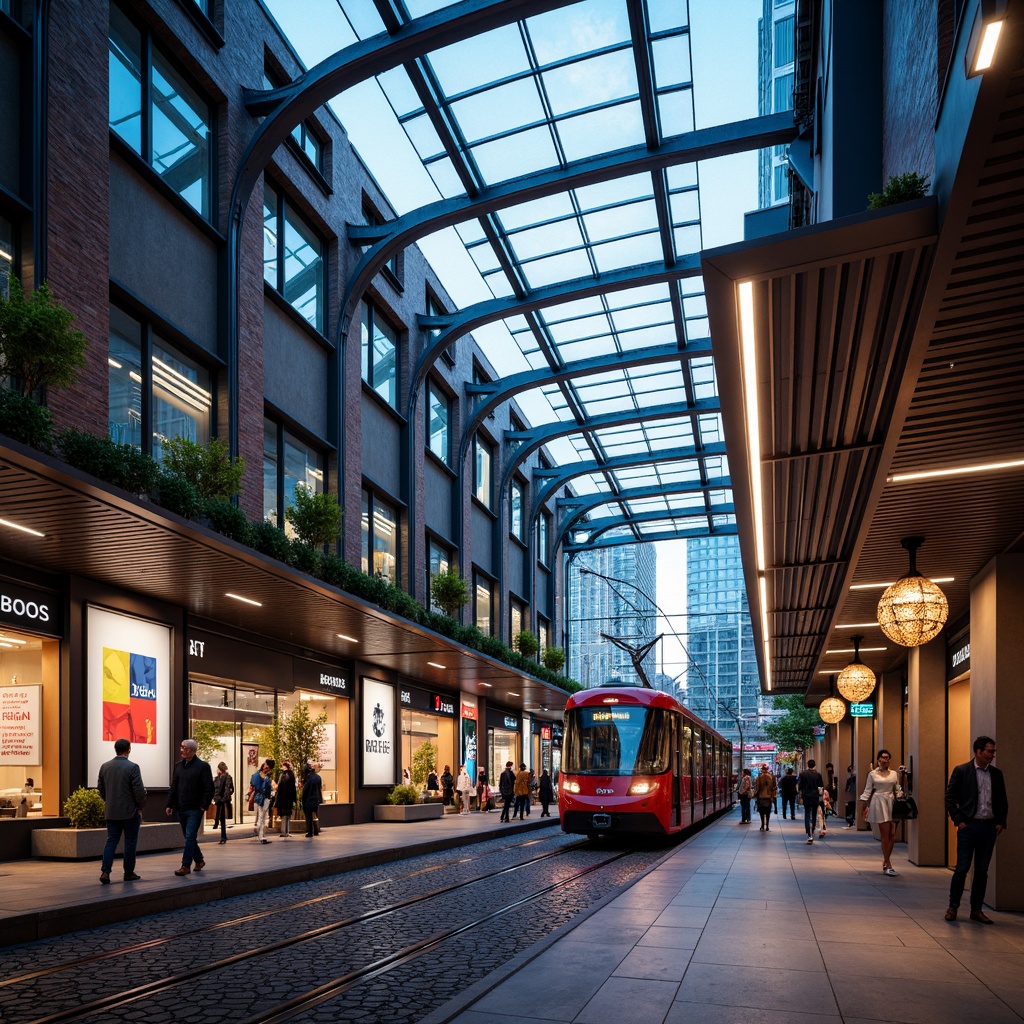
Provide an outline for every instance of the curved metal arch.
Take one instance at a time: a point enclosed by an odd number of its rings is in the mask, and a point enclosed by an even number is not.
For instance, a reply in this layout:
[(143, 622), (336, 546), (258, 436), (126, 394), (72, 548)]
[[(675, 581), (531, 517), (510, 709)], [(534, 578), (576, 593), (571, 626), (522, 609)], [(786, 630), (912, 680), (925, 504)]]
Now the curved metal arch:
[(715, 442), (702, 446), (684, 446), (656, 452), (649, 452), (611, 457), (602, 462), (591, 460), (549, 469), (534, 468), (533, 477), (536, 481), (544, 480), (548, 481), (535, 497), (531, 511), (531, 523), (558, 489), (564, 486), (577, 477), (654, 463), (664, 464), (702, 457), (726, 455), (725, 442)]
[(695, 130), (670, 140), (656, 150), (640, 145), (566, 164), (563, 168), (548, 169), (505, 181), (480, 190), (477, 194), (441, 200), (428, 204), (381, 225), (349, 225), (348, 236), (353, 243), (370, 245), (348, 281), (340, 311), (338, 331), (346, 332), (357, 302), (379, 271), (396, 254), (425, 235), (487, 213), (582, 186), (642, 172), (660, 170), (671, 166), (785, 144), (797, 137), (791, 111)]
[(683, 350), (675, 345), (658, 346), (621, 353), (613, 353), (567, 363), (556, 370), (545, 368), (527, 371), (484, 383), (466, 383), (465, 388), (468, 395), (486, 396), (485, 400), (476, 406), (467, 420), (460, 439), (459, 466), (463, 465), (474, 433), (493, 410), (517, 394), (546, 384), (603, 373), (611, 370), (658, 364), (712, 355), (710, 339), (701, 339)]
[[(621, 515), (609, 516), (594, 520), (588, 524), (588, 528), (592, 527), (589, 538), (596, 539), (606, 532), (619, 527), (630, 527), (647, 523), (684, 519), (708, 518), (709, 515), (726, 515), (735, 513), (735, 505), (731, 502), (725, 502), (714, 506), (709, 510), (694, 511), (692, 514), (674, 513), (670, 510), (653, 510), (629, 516)], [(697, 535), (709, 535), (713, 532), (709, 527), (703, 525)]]
[(731, 489), (731, 477), (726, 475), (706, 484), (683, 483), (668, 486), (657, 484), (627, 489), (617, 493), (609, 491), (583, 495), (576, 498), (558, 500), (557, 507), (570, 510), (563, 523), (558, 526), (553, 536), (553, 546), (556, 550), (564, 535), (571, 531), (577, 522), (591, 510), (605, 504), (610, 504), (670, 495), (706, 493), (716, 490)]
[[(504, 434), (506, 441), (518, 441), (522, 442), (504, 470), (500, 492), (504, 497), (513, 474), (521, 462), (535, 451), (556, 438), (576, 433), (582, 433), (634, 423), (638, 418), (638, 411), (630, 409), (591, 417), (581, 424), (574, 420), (549, 424), (521, 431), (506, 430)], [(645, 423), (666, 419), (698, 416), (722, 411), (718, 398), (713, 400), (703, 399), (690, 403), (684, 402), (658, 406), (643, 411), (642, 418)]]
[(700, 256), (692, 253), (671, 267), (661, 261), (563, 282), (530, 291), (523, 296), (503, 297), (485, 301), (448, 314), (437, 315), (419, 314), (416, 319), (420, 327), (427, 329), (441, 328), (439, 334), (421, 354), (412, 376), (407, 404), (407, 419), (414, 414), (419, 391), (430, 369), (446, 348), (459, 338), (480, 326), (570, 300), (576, 300), (655, 283), (668, 282), (701, 276)]
[[(661, 533), (641, 543), (652, 543), (667, 540), (712, 536), (738, 536), (738, 528), (734, 525), (717, 527), (711, 531), (703, 528), (697, 529), (675, 529)], [(607, 538), (591, 543), (567, 545), (562, 549), (566, 555), (576, 555), (591, 550), (621, 546), (638, 543), (635, 537), (629, 536)]]

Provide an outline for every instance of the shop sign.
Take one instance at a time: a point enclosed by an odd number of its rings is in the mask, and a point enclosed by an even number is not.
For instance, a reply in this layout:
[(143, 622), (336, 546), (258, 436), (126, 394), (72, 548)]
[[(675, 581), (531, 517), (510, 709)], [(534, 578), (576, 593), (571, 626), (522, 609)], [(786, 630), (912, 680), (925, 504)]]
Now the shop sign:
[[(225, 679), (241, 680), (254, 685), (288, 691), (293, 690), (293, 658), (287, 654), (217, 634), (191, 628), (188, 632), (188, 671)], [(303, 685), (313, 689), (314, 679), (304, 679)]]
[(849, 706), (851, 717), (873, 717), (874, 711), (874, 706), (872, 702), (866, 703), (851, 703)]
[(519, 730), (519, 720), (517, 716), (505, 714), (503, 718), (505, 728), (511, 730)]
[(551, 740), (552, 734), (551, 727), (546, 725), (547, 726), (541, 726), (540, 732), (542, 740)]
[(949, 645), (947, 653), (947, 680), (952, 680), (964, 674), (970, 670), (970, 636), (968, 631), (956, 637)]
[(461, 708), (461, 718), (475, 721), (477, 717), (477, 711), (474, 705), (462, 703)]
[(315, 691), (348, 698), (352, 697), (351, 684), (352, 673), (348, 667), (326, 665), (299, 658), (293, 658), (293, 679), (295, 688), (310, 691)]
[(37, 684), (21, 685), (0, 686), (0, 766), (32, 766), (42, 764), (41, 733), (41, 686)]
[(363, 677), (362, 682), (362, 750), (363, 784), (367, 786), (390, 786), (396, 783), (396, 771), (395, 746), (396, 736), (395, 689), (386, 683)]
[(422, 711), (432, 714), (455, 718), (455, 698), (447, 694), (429, 692), (410, 685), (399, 684), (398, 689), (400, 707)]
[(0, 584), (0, 624), (55, 638), (62, 638), (63, 631), (62, 601), (57, 597), (44, 591), (3, 580)]

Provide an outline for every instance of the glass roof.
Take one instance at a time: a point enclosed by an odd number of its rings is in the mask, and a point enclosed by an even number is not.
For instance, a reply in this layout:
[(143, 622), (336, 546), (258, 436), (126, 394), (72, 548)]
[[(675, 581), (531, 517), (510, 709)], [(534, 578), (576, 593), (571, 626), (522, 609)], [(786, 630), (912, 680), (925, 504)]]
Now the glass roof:
[[(576, 493), (610, 496), (572, 527), (573, 543), (682, 536), (735, 525), (714, 365), (709, 353), (707, 308), (701, 278), (672, 272), (707, 245), (702, 220), (702, 164), (684, 161), (662, 169), (640, 163), (615, 176), (516, 201), (494, 212), (459, 223), (444, 232), (463, 252), (463, 270), (476, 280), (475, 298), (525, 298), (538, 289), (646, 268), (646, 276), (593, 295), (563, 298), (474, 334), (496, 366), (554, 370), (584, 360), (630, 356), (629, 365), (591, 368), (564, 381), (540, 383), (533, 394), (516, 396), (535, 427), (558, 423), (579, 428), (548, 444), (559, 463), (616, 464), (570, 479)], [(694, 103), (708, 103), (695, 89), (688, 0), (581, 0), (434, 50), (375, 79), (387, 111), (418, 167), (409, 173), (420, 196), (392, 198), (399, 215), (418, 205), (477, 194), (497, 184), (549, 172), (571, 172), (623, 149), (655, 153), (666, 143), (701, 126)], [(452, 5), (435, 0), (324, 0), (314, 33), (293, 0), (265, 0), (307, 67), (344, 46)], [(658, 350), (658, 361), (639, 362), (646, 350)], [(346, 121), (344, 95), (336, 108)]]

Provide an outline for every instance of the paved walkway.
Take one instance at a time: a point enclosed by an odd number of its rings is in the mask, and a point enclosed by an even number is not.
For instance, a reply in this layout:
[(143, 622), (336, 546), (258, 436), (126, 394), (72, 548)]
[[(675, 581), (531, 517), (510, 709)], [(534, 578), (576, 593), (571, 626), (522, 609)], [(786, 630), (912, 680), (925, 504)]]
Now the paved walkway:
[(499, 813), (450, 814), (430, 821), (402, 823), (379, 822), (323, 829), (321, 835), (308, 841), (302, 835), (261, 845), (252, 839), (251, 824), (229, 828), (230, 842), (220, 847), (217, 835), (207, 832), (200, 842), (207, 863), (203, 870), (180, 879), (173, 874), (181, 863), (181, 849), (139, 855), (136, 870), (142, 881), (124, 883), (120, 855), (115, 861), (109, 886), (99, 884), (100, 860), (74, 862), (33, 860), (0, 862), (0, 947), (232, 896), (453, 847), (521, 831), (558, 827), (558, 816), (541, 819), (537, 813), (523, 823), (499, 824)]
[(731, 813), (673, 851), (643, 878), (553, 934), (420, 1024), (520, 1024), (544, 1020), (582, 1024), (807, 1024), (899, 1022), (910, 1024), (1006, 1024), (1024, 1019), (1024, 915), (989, 911), (995, 925), (944, 921), (950, 873), (942, 868), (916, 868), (907, 862), (905, 845), (897, 845), (893, 858), (899, 877), (882, 875), (880, 848), (869, 832), (834, 830), (807, 846), (801, 823), (773, 818), (770, 833), (739, 824)]

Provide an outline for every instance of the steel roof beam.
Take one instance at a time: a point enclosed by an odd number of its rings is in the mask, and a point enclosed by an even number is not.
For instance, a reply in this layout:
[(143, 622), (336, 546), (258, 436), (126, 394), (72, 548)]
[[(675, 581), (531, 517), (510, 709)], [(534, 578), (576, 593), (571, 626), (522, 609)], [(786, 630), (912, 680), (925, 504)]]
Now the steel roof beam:
[[(736, 536), (738, 532), (734, 523), (727, 526), (717, 527), (711, 531), (704, 527), (696, 528), (678, 528), (660, 532), (656, 535), (639, 542), (644, 543), (652, 543), (665, 540), (683, 539), (712, 536)], [(614, 547), (638, 543), (637, 539), (631, 535), (626, 536), (607, 538), (581, 544), (564, 544), (563, 551), (567, 554), (577, 554), (590, 550)], [(627, 521), (620, 525), (629, 525)]]

